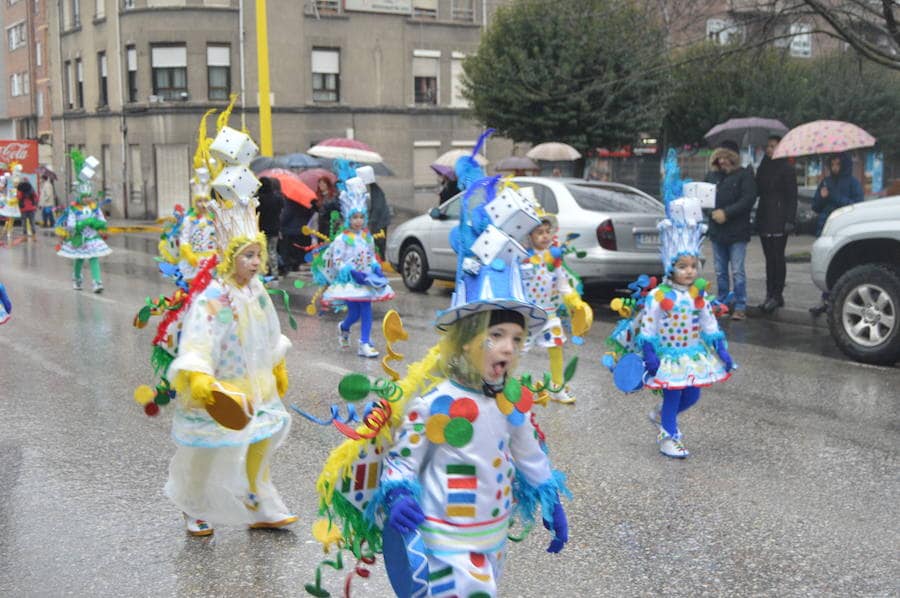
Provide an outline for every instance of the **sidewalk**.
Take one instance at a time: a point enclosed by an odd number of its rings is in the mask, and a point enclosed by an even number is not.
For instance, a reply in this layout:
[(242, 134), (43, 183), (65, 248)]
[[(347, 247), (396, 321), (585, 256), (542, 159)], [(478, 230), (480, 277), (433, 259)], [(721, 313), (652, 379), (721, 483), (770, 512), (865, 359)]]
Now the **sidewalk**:
[[(823, 316), (816, 318), (809, 313), (808, 308), (820, 303), (821, 291), (812, 283), (809, 256), (815, 236), (789, 236), (786, 253), (788, 257), (786, 283), (784, 292), (785, 306), (768, 315), (760, 313), (755, 307), (765, 300), (766, 289), (765, 260), (759, 238), (754, 236), (748, 245), (745, 267), (747, 277), (748, 311), (749, 317), (827, 329), (827, 318)], [(707, 259), (703, 275), (713, 283), (715, 279), (711, 246), (708, 242), (704, 244), (704, 252)], [(792, 256), (795, 256), (802, 261), (790, 261)]]

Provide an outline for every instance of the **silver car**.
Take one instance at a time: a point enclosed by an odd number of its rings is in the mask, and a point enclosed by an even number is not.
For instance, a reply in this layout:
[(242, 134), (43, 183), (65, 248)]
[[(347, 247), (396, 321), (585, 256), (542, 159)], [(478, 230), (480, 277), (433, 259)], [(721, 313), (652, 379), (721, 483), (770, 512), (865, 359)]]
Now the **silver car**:
[[(664, 216), (664, 208), (660, 202), (644, 192), (626, 185), (569, 178), (531, 177), (515, 177), (514, 182), (521, 187), (530, 187), (545, 211), (557, 215), (562, 240), (569, 232), (581, 235), (570, 244), (586, 253), (585, 258), (569, 260), (569, 265), (588, 284), (618, 285), (632, 281), (642, 274), (655, 274), (660, 272), (658, 223)], [(434, 279), (454, 280), (457, 258), (449, 243), (449, 233), (459, 220), (460, 203), (458, 195), (428, 213), (409, 220), (390, 232), (387, 247), (387, 259), (401, 275), (406, 286), (412, 291), (423, 292), (430, 287)]]

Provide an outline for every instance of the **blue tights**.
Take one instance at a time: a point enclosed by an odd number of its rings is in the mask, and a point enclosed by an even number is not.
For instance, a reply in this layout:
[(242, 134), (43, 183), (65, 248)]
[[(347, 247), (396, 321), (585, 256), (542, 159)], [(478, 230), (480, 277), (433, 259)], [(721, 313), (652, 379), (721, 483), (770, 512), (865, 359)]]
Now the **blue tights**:
[(677, 419), (677, 415), (694, 405), (700, 398), (700, 387), (687, 387), (687, 388), (676, 390), (667, 389), (663, 390), (663, 399), (661, 413), (661, 420), (662, 426), (668, 434), (675, 436), (678, 432)]
[(341, 324), (341, 329), (345, 331), (349, 331), (352, 325), (361, 319), (360, 342), (368, 344), (370, 341), (370, 334), (372, 323), (372, 306), (370, 302), (353, 302), (347, 301), (348, 312), (346, 318)]

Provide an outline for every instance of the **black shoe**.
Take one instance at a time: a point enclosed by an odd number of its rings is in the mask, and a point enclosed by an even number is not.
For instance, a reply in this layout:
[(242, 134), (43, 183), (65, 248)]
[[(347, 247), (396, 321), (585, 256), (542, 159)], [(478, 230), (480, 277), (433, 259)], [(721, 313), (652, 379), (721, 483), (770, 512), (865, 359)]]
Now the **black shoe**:
[(783, 296), (780, 295), (774, 298), (777, 303), (777, 307), (784, 307), (785, 303)]
[(760, 310), (765, 313), (770, 314), (774, 312), (779, 306), (778, 302), (774, 297), (770, 297), (760, 306)]
[(809, 312), (815, 317), (821, 316), (827, 311), (828, 307), (826, 303), (822, 303), (822, 304), (809, 308)]

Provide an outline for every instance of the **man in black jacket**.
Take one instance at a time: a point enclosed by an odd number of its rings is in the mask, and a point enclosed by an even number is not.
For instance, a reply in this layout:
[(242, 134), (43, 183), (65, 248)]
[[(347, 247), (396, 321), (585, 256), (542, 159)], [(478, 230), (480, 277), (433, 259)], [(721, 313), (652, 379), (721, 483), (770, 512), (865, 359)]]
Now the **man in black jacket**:
[(756, 177), (759, 199), (756, 215), (757, 226), (766, 261), (766, 281), (767, 291), (766, 300), (758, 307), (762, 312), (769, 313), (784, 305), (783, 292), (786, 274), (785, 249), (788, 235), (794, 231), (797, 206), (797, 190), (796, 177), (792, 166), (787, 159), (773, 160), (771, 157), (781, 138), (777, 136), (771, 136), (768, 140), (766, 154), (759, 167)]
[(725, 141), (712, 153), (710, 161), (711, 173), (707, 180), (716, 184), (715, 208), (711, 214), (709, 237), (712, 242), (717, 280), (717, 292), (719, 299), (724, 300), (730, 293), (733, 278), (734, 306), (732, 320), (743, 320), (746, 316), (746, 278), (744, 264), (747, 245), (750, 239), (750, 215), (757, 196), (756, 184), (752, 172), (747, 168), (741, 168), (739, 150), (735, 142)]
[(260, 231), (267, 236), (268, 272), (276, 281), (278, 278), (278, 247), (280, 228), (280, 219), (284, 203), (283, 197), (278, 179), (267, 177), (260, 177), (261, 185), (257, 194), (259, 203), (257, 207)]

